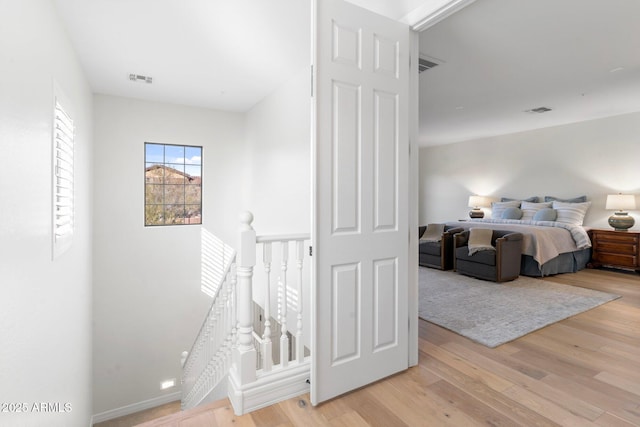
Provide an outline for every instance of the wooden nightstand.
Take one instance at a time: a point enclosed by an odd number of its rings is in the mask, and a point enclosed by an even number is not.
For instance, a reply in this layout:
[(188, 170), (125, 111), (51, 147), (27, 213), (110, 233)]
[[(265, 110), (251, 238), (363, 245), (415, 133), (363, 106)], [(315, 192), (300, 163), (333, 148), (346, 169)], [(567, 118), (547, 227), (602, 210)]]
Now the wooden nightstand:
[(592, 242), (592, 258), (589, 267), (608, 266), (625, 269), (631, 269), (640, 272), (640, 231), (634, 231), (620, 232), (612, 230), (600, 229), (592, 229), (588, 232)]

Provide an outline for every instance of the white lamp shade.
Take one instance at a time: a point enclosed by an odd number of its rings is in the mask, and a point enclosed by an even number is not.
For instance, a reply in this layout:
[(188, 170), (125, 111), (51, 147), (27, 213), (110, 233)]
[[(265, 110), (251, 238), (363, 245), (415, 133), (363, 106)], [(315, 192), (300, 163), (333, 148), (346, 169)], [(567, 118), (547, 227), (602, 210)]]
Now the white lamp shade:
[(487, 200), (487, 198), (483, 196), (470, 196), (469, 199), (468, 203), (468, 207), (487, 207), (489, 206)]
[(617, 195), (609, 195), (607, 196), (605, 209), (610, 210), (618, 210), (623, 211), (632, 210), (636, 209), (636, 204), (635, 195), (615, 194)]

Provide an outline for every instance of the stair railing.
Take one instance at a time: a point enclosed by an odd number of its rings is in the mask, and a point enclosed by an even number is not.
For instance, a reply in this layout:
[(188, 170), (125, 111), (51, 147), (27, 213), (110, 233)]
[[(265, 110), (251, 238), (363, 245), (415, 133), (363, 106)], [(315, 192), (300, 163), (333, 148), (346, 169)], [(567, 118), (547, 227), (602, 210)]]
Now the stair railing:
[[(183, 410), (194, 407), (201, 403), (209, 394), (226, 376), (230, 366), (232, 350), (234, 343), (236, 323), (236, 296), (235, 292), (236, 280), (235, 267), (236, 251), (218, 239), (206, 239), (208, 243), (206, 252), (208, 259), (203, 261), (203, 291), (210, 293), (213, 287), (213, 301), (190, 352), (183, 352), (182, 359), (183, 372), (182, 377), (182, 399), (181, 406)], [(215, 278), (214, 282), (205, 280), (205, 276)], [(204, 285), (207, 281), (206, 290)]]
[[(228, 395), (233, 405), (235, 413), (239, 415), (309, 391), (309, 379), (310, 361), (308, 343), (305, 348), (304, 326), (306, 322), (303, 295), (304, 289), (309, 287), (310, 275), (305, 276), (304, 271), (306, 253), (304, 244), (310, 240), (309, 234), (298, 234), (271, 236), (257, 236), (251, 225), (254, 216), (247, 212), (241, 216), (241, 221), (237, 260), (237, 272), (238, 318), (237, 339), (238, 345), (234, 348), (232, 365), (230, 370)], [(264, 311), (264, 331), (259, 340), (254, 340), (252, 297)], [(264, 273), (254, 274), (258, 252), (261, 256)], [(279, 324), (280, 333), (278, 337), (272, 335), (271, 319), (275, 319)], [(274, 360), (274, 350), (279, 352), (278, 361)], [(294, 251), (292, 258), (289, 253), (292, 246)], [(262, 347), (257, 351), (254, 342)], [(277, 281), (272, 279), (277, 270)], [(272, 313), (275, 305), (277, 313)], [(274, 347), (275, 339), (279, 345)], [(291, 276), (295, 276), (294, 280), (289, 280)], [(261, 360), (256, 360), (259, 353)]]
[[(229, 247), (213, 250), (226, 256), (224, 273), (216, 276), (221, 277), (220, 284), (214, 284), (215, 294), (213, 302), (191, 351), (183, 353), (183, 409), (194, 407), (204, 400), (228, 373), (228, 396), (234, 408), (234, 412), (239, 415), (309, 391), (310, 352), (309, 341), (304, 332), (308, 310), (304, 309), (303, 293), (309, 288), (310, 274), (305, 275), (305, 242), (310, 240), (310, 235), (304, 234), (257, 237), (252, 225), (253, 215), (245, 211), (240, 218), (238, 251), (229, 257)], [(261, 337), (254, 330), (254, 306), (257, 302), (264, 316), (263, 332)], [(264, 272), (254, 277), (256, 253), (261, 253)], [(290, 245), (294, 247), (293, 260), (289, 256)], [(280, 332), (278, 337), (271, 336), (274, 328)], [(273, 280), (274, 270), (279, 270), (277, 280)], [(273, 362), (277, 351), (279, 361)], [(274, 246), (278, 255), (273, 256)], [(279, 269), (272, 267), (279, 262)], [(289, 276), (295, 276), (294, 280), (289, 281)], [(273, 318), (278, 324), (270, 324)]]

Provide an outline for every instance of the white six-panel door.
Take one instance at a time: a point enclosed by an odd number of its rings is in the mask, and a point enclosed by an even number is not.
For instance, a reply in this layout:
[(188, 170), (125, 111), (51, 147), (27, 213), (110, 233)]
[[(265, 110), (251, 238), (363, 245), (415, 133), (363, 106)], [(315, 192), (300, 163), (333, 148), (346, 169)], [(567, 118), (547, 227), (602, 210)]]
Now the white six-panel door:
[(314, 140), (314, 231), (313, 236), (315, 279), (314, 285), (311, 390), (311, 402), (315, 404), (408, 368), (408, 337), (409, 171), (408, 102), (409, 80), (409, 27), (340, 0), (315, 0), (315, 62), (316, 78)]

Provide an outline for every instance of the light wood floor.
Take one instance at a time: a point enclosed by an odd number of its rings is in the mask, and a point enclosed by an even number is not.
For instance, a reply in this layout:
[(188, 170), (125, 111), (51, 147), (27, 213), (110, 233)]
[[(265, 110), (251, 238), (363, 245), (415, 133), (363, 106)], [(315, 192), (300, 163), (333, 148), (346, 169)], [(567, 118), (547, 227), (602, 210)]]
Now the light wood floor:
[[(640, 426), (640, 275), (600, 270), (585, 270), (575, 274), (560, 275), (543, 279), (620, 294), (622, 298), (555, 324), (494, 349), (490, 349), (425, 321), (420, 321), (420, 350), (419, 365), (401, 373), (316, 407), (310, 406), (308, 394), (240, 417), (235, 417), (227, 400), (190, 411), (161, 418), (141, 424), (146, 427), (251, 426), (577, 426)], [(124, 417), (121, 424), (102, 423), (99, 427), (134, 426), (140, 419), (129, 421)], [(150, 413), (146, 419), (157, 418), (157, 414)]]

